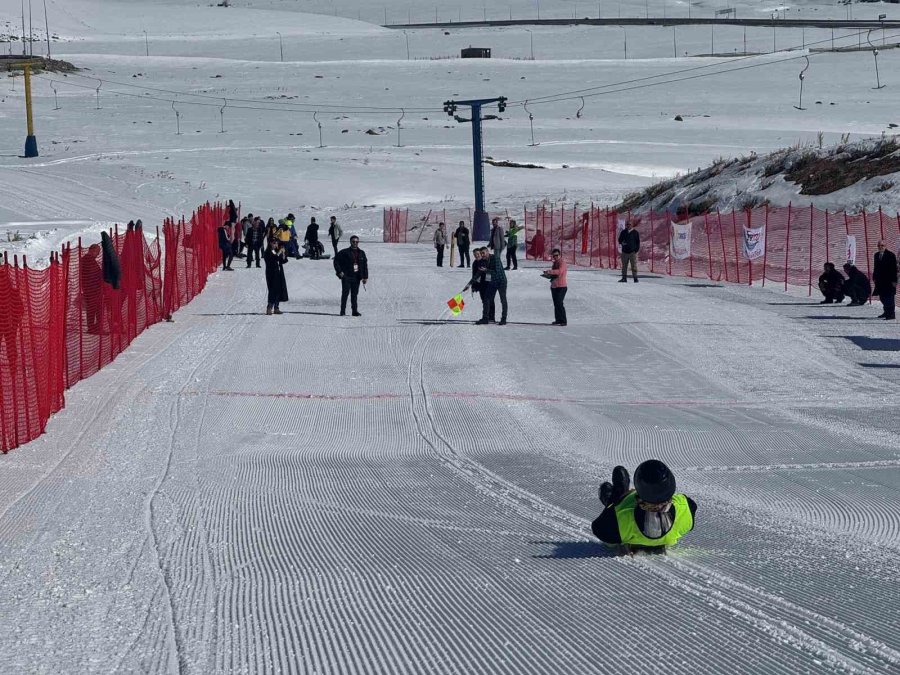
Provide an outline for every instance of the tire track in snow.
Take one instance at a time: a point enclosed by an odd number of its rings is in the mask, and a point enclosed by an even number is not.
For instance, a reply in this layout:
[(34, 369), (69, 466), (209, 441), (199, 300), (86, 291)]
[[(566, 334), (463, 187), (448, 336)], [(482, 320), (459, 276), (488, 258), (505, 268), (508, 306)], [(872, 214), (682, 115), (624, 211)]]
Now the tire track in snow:
[[(675, 568), (680, 574), (637, 558), (635, 562), (639, 569), (662, 576), (664, 581), (685, 594), (693, 596), (778, 641), (796, 648), (833, 667), (838, 667), (854, 673), (875, 674), (888, 672), (898, 661), (898, 653), (877, 640), (771, 593), (755, 592), (750, 587), (724, 575), (686, 564)], [(410, 409), (421, 437), (457, 475), (521, 515), (558, 532), (582, 540), (589, 522), (549, 503), (503, 479), (471, 459), (462, 457), (437, 428), (428, 393), (424, 364), (429, 340), (442, 325), (437, 324), (422, 334), (411, 350), (407, 378), (410, 391)], [(825, 630), (804, 630), (798, 623), (813, 623), (825, 620)], [(692, 579), (702, 573), (706, 577), (699, 583)], [(417, 360), (418, 378), (413, 378), (414, 364)], [(865, 659), (847, 653), (864, 652)], [(772, 605), (779, 607), (777, 613), (771, 610)], [(844, 651), (835, 646), (836, 641)]]
[[(153, 524), (154, 514), (153, 503), (170, 473), (178, 431), (181, 423), (183, 402), (182, 396), (176, 396), (169, 407), (169, 432), (166, 457), (162, 472), (144, 500), (144, 523), (158, 571), (160, 584), (164, 592), (164, 604), (167, 621), (165, 639), (167, 648), (166, 669), (169, 674), (182, 673), (186, 666), (180, 632), (176, 618), (177, 614), (174, 597), (173, 582), (164, 562), (159, 539)], [(235, 325), (223, 334), (203, 358), (197, 360), (181, 388), (185, 390), (194, 384), (196, 374), (206, 366), (208, 373), (212, 370), (210, 366), (227, 353), (218, 348), (230, 339), (240, 325), (246, 327), (246, 323)], [(234, 305), (234, 295), (230, 305)]]
[[(696, 596), (711, 605), (758, 627), (761, 631), (812, 655), (830, 666), (854, 673), (874, 674), (889, 673), (900, 665), (900, 652), (843, 623), (791, 602), (780, 596), (750, 586), (695, 562), (676, 556), (667, 556), (663, 559), (652, 560), (648, 557), (634, 558), (638, 565), (659, 575), (674, 587)], [(835, 648), (833, 641), (839, 642), (844, 651)], [(673, 568), (682, 574), (673, 574)]]

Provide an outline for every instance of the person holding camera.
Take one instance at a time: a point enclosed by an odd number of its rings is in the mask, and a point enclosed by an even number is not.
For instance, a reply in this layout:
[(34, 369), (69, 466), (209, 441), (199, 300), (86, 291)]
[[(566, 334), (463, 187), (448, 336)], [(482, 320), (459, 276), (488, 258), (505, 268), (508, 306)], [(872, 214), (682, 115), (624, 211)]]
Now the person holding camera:
[(551, 254), (553, 263), (551, 268), (541, 273), (543, 277), (551, 280), (551, 292), (554, 308), (554, 313), (555, 319), (552, 325), (557, 326), (567, 326), (567, 320), (566, 311), (564, 305), (564, 299), (567, 292), (567, 264), (561, 255), (560, 249), (554, 248)]
[(278, 315), (282, 314), (279, 308), (280, 302), (288, 302), (288, 291), (283, 266), (288, 260), (287, 252), (281, 241), (276, 238), (271, 238), (263, 257), (265, 264), (265, 274), (268, 293), (267, 315)]

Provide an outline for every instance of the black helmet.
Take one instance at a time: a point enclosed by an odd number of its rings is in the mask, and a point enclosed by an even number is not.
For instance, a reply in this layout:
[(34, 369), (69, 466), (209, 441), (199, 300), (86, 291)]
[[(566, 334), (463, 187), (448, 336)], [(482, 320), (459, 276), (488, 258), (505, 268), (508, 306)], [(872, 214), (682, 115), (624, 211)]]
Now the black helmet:
[(634, 475), (634, 483), (638, 498), (649, 503), (662, 503), (671, 499), (676, 489), (676, 483), (674, 475), (664, 463), (655, 459), (645, 461), (638, 466)]

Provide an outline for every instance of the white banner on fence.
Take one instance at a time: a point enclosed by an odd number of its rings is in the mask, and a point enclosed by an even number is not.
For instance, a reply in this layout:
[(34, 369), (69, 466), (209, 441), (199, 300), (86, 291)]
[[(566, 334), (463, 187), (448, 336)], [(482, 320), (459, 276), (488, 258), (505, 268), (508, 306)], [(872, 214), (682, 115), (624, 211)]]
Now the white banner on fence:
[(673, 258), (677, 260), (682, 260), (690, 258), (691, 254), (692, 228), (692, 221), (680, 222), (671, 221), (670, 225), (671, 249)]
[(745, 258), (749, 260), (753, 260), (764, 256), (765, 250), (765, 227), (749, 228), (743, 228), (743, 253)]
[(851, 264), (855, 265), (856, 261), (856, 255), (857, 251), (856, 244), (856, 235), (847, 235), (846, 257), (846, 261)]
[(627, 219), (620, 217), (617, 220), (617, 236), (624, 230), (626, 229), (626, 225)]

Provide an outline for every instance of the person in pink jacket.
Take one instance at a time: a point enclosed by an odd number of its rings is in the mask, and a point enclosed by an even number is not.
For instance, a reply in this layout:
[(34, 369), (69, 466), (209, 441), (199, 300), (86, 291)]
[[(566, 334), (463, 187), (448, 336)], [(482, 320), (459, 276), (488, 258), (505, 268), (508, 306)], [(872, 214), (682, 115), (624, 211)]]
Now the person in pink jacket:
[(560, 249), (554, 248), (551, 254), (553, 263), (552, 268), (543, 272), (542, 276), (551, 280), (551, 291), (554, 307), (555, 320), (552, 325), (559, 326), (567, 326), (567, 319), (564, 304), (564, 300), (567, 290), (567, 263), (562, 259)]

